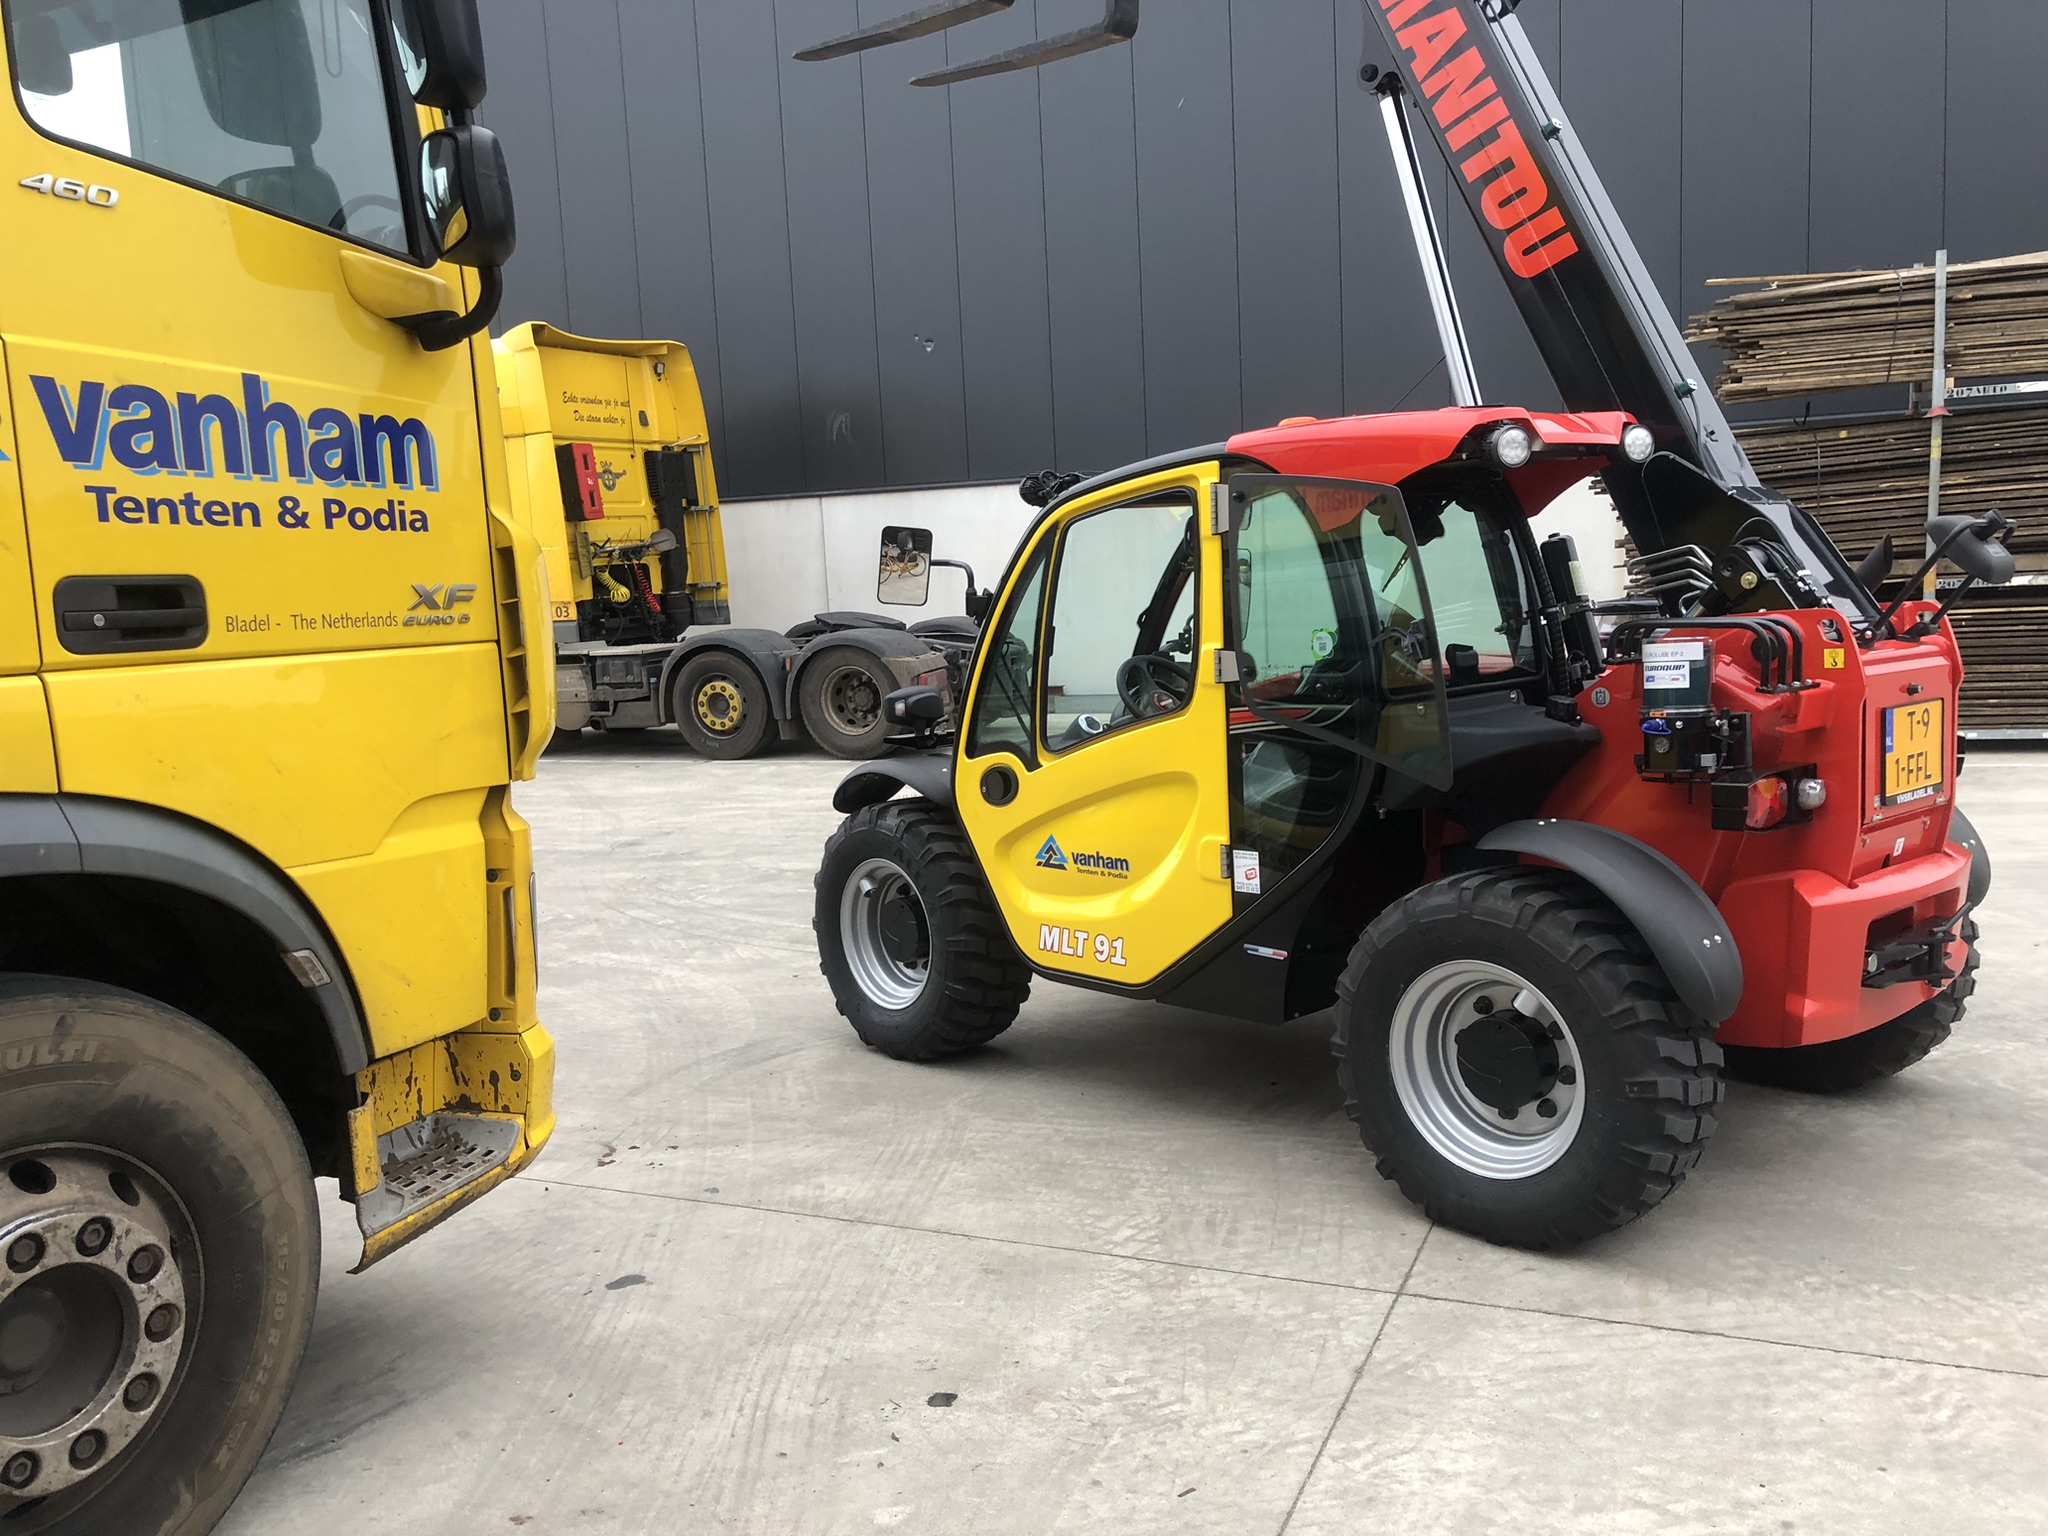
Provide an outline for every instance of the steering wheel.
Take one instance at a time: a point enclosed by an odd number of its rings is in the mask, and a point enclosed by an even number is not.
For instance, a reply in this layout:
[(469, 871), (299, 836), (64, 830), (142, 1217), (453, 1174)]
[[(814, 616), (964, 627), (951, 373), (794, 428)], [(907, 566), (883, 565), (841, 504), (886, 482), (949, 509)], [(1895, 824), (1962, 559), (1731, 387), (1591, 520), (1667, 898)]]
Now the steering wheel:
[(1115, 685), (1120, 702), (1133, 718), (1142, 720), (1167, 714), (1182, 707), (1192, 694), (1193, 671), (1162, 652), (1131, 656), (1120, 664), (1115, 675)]
[(329, 221), (329, 227), (338, 231), (346, 231), (355, 214), (369, 208), (384, 208), (394, 213), (403, 214), (403, 205), (396, 199), (380, 194), (364, 194), (348, 200), (336, 212)]

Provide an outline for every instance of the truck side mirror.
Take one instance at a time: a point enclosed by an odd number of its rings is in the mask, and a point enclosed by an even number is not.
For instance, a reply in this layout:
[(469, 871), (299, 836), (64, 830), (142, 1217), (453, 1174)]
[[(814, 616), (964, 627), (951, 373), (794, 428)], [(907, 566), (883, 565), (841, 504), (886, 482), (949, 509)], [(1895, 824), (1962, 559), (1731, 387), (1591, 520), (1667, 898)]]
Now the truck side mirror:
[(392, 19), (398, 55), (408, 87), (418, 104), (450, 111), (468, 111), (480, 105), (486, 93), (485, 59), (476, 0), (393, 0)]
[(928, 599), (932, 561), (931, 556), (933, 537), (929, 529), (909, 527), (886, 527), (881, 532), (876, 599), (885, 605), (922, 606)]
[(1933, 548), (1967, 575), (1986, 585), (2003, 585), (2011, 580), (2015, 572), (2015, 560), (2008, 547), (1996, 537), (2014, 526), (2003, 515), (1994, 511), (1975, 518), (1965, 514), (1944, 514), (1928, 519), (1927, 536)]
[(440, 258), (460, 265), (481, 268), (501, 267), (514, 250), (516, 234), (508, 174), (498, 137), (479, 125), (461, 124), (428, 133), (421, 146), (421, 177), (428, 227)]

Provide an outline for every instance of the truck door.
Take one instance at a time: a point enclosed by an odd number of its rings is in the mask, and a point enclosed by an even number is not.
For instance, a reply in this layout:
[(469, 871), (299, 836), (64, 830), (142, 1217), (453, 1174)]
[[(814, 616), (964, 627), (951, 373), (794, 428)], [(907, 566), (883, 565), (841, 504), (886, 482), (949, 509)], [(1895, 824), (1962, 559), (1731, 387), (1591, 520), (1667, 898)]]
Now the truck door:
[(507, 778), (508, 749), (471, 347), (429, 352), (387, 316), (465, 308), (452, 268), (434, 268), (413, 211), (420, 128), (386, 0), (217, 0), (180, 4), (37, 0), (6, 6), (17, 106), (0, 112), (9, 214), (0, 223), (0, 309), (44, 667), (63, 789), (163, 806), (225, 829), (298, 875), (345, 946), (379, 953), (358, 982), (373, 1020), (399, 1016), (422, 1038), (482, 1017), (486, 899), (478, 814), (486, 788)]
[(38, 671), (40, 656), (11, 410), (0, 401), (0, 792), (52, 792), (57, 788), (48, 716)]
[(956, 774), (956, 800), (1013, 937), (1027, 956), (1047, 970), (1131, 986), (1149, 982), (1232, 916), (1231, 882), (1224, 861), (1230, 817), (1224, 688), (1216, 680), (1215, 656), (1222, 643), (1222, 541), (1209, 531), (1209, 497), (1218, 471), (1214, 463), (1139, 479), (1070, 505), (1040, 527), (1014, 573), (979, 667)]

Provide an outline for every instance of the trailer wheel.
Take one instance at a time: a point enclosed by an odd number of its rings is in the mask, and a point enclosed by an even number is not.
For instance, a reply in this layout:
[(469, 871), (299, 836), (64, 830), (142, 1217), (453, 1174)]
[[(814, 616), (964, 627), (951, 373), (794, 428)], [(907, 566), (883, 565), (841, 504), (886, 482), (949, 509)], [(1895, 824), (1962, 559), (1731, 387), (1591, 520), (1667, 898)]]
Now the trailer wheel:
[(1473, 873), (1422, 887), (1383, 912), (1362, 934), (1339, 985), (1334, 1046), (1347, 1105), (1378, 1165), (1432, 1219), (1498, 1243), (1541, 1249), (1568, 1247), (1641, 1216), (1681, 1184), (1715, 1127), (1721, 1056), (1709, 1026), (1682, 1006), (1639, 935), (1614, 906), (1576, 876), (1550, 869), (1519, 868)]
[(741, 759), (760, 753), (774, 738), (772, 712), (766, 690), (755, 670), (744, 658), (730, 652), (711, 650), (692, 657), (678, 668), (671, 686), (670, 712), (684, 738), (702, 755), (717, 760)]
[(814, 740), (832, 755), (854, 760), (872, 759), (887, 750), (888, 723), (882, 714), (882, 700), (897, 687), (894, 677), (879, 659), (854, 646), (834, 646), (807, 661), (799, 684), (800, 706), (806, 726)]
[(867, 807), (849, 817), (828, 841), (816, 883), (814, 926), (823, 971), (840, 1012), (868, 1046), (900, 1060), (931, 1060), (982, 1045), (1009, 1027), (1028, 994), (1031, 972), (1015, 949), (963, 831), (950, 817), (921, 801), (908, 800)]
[(1971, 949), (1959, 975), (1946, 989), (1897, 1018), (1856, 1035), (1808, 1046), (1780, 1049), (1726, 1045), (1728, 1075), (1747, 1081), (1809, 1093), (1835, 1093), (1853, 1090), (1894, 1075), (1919, 1062), (1949, 1037), (1954, 1024), (1962, 1017), (1974, 988), (1979, 959), (1977, 924), (1966, 918), (1960, 933)]
[(12, 1536), (201, 1536), (214, 1528), (253, 1469), (281, 1417), (311, 1326), (319, 1274), (318, 1220), (311, 1175), (300, 1139), (276, 1094), (242, 1053), (184, 1014), (135, 994), (66, 978), (0, 977), (0, 1526)]

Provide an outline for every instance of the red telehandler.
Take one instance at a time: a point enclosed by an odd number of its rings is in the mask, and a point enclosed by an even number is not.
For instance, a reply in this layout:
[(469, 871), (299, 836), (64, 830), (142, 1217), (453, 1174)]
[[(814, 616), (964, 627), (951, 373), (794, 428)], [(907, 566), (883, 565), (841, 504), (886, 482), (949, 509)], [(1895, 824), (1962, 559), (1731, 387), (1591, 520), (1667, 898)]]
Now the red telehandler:
[[(931, 688), (891, 694), (885, 708), (914, 752), (864, 765), (843, 781), (817, 887), (815, 933), (839, 1008), (867, 1043), (903, 1059), (931, 1059), (984, 1043), (1012, 1023), (1033, 976), (1274, 1023), (1331, 1007), (1345, 1098), (1380, 1169), (1431, 1216), (1494, 1241), (1547, 1249), (1577, 1242), (1642, 1215), (1680, 1183), (1714, 1129), (1723, 1072), (1825, 1092), (1899, 1072), (1945, 1039), (1974, 986), (1974, 910), (1990, 884), (1986, 854), (1955, 803), (1959, 653), (1942, 604), (1875, 596), (1892, 563), (1884, 547), (1853, 569), (1812, 518), (1759, 481), (1694, 366), (1506, 0), (1362, 0), (1389, 53), (1359, 71), (1380, 98), (1458, 403), (1447, 410), (1284, 423), (1065, 487), (1020, 544), (980, 639), (957, 719)], [(1446, 155), (1568, 408), (1559, 414), (1481, 403), (1409, 124), (1418, 115)], [(1597, 475), (1611, 494), (1655, 596), (1598, 606), (1581, 594), (1570, 539), (1531, 527), (1562, 490)], [(1932, 521), (1932, 547), (1977, 583), (2010, 579), (2009, 523), (1989, 512)], [(1103, 24), (919, 80), (953, 84), (1129, 39), (1137, 0), (1110, 0)], [(798, 55), (827, 59), (988, 15), (1008, 0), (937, 6)]]

